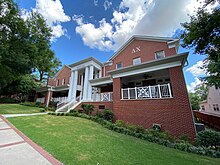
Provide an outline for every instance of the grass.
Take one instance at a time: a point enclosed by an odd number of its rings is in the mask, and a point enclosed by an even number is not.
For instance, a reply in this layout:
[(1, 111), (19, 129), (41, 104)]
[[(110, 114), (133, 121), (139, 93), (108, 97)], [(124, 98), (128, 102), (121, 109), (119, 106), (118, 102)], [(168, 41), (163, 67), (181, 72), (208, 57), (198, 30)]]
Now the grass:
[(207, 157), (188, 153), (155, 144), (122, 134), (117, 133), (104, 128), (98, 124), (89, 120), (68, 116), (58, 117), (60, 116), (43, 115), (45, 116), (35, 116), (23, 117), (9, 118), (9, 121), (15, 125), (20, 130), (35, 142), (41, 146), (59, 160), (65, 164), (90, 165), (95, 165), (98, 163), (101, 165), (126, 165), (167, 164), (171, 165), (176, 164), (180, 165), (184, 164), (191, 165), (216, 165), (220, 163), (220, 159)]
[(41, 112), (39, 111), (43, 109), (41, 108), (34, 107), (19, 105), (21, 104), (0, 104), (0, 114), (25, 114), (36, 113)]

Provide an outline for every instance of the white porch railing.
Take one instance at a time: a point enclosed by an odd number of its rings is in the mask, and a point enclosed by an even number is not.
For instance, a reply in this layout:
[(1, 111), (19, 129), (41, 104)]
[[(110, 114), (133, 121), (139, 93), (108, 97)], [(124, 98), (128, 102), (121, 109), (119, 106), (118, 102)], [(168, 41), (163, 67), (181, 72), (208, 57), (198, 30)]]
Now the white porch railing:
[(104, 92), (106, 93), (101, 93), (93, 94), (92, 97), (93, 101), (104, 101), (102, 102), (107, 101), (112, 101), (112, 98), (113, 92)]
[(39, 102), (43, 104), (45, 100), (45, 97), (41, 97), (43, 98), (38, 98), (37, 97), (36, 102)]
[(129, 88), (121, 89), (121, 93), (122, 99), (143, 99), (160, 98), (171, 98), (172, 96), (170, 85), (169, 83), (167, 84), (158, 85), (150, 86), (141, 87)]
[(55, 97), (50, 99), (55, 102), (64, 103), (68, 102), (68, 97)]

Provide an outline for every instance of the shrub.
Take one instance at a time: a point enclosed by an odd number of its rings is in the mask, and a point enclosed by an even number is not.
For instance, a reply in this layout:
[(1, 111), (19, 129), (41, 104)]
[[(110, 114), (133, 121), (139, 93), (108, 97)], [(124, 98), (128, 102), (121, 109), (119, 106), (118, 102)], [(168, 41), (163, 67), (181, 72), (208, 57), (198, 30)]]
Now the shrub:
[(115, 124), (120, 127), (124, 126), (125, 122), (124, 124), (124, 121), (120, 120), (116, 120)]
[(94, 105), (90, 104), (82, 104), (81, 107), (83, 110), (87, 115), (91, 114), (94, 109)]
[(190, 142), (190, 138), (185, 134), (182, 134), (178, 139), (185, 142)]
[(124, 127), (130, 130), (135, 132), (136, 133), (145, 133), (145, 130), (142, 126), (130, 124), (131, 123), (127, 123), (123, 125), (125, 126)]
[(207, 147), (211, 146), (215, 146), (215, 147), (219, 145), (220, 145), (220, 133), (212, 131), (202, 131), (198, 133), (197, 138), (197, 143), (200, 145)]
[(0, 103), (18, 103), (19, 101), (13, 98), (0, 98)]
[(102, 118), (108, 121), (111, 121), (112, 123), (114, 116), (114, 115), (112, 111), (108, 109), (106, 109), (102, 111), (103, 117)]

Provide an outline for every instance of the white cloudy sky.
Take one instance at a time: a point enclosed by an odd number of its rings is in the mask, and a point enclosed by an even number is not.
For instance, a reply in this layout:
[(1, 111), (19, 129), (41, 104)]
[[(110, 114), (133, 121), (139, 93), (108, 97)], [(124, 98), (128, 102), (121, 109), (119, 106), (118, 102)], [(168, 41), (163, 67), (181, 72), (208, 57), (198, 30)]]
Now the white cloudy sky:
[[(93, 0), (87, 1), (49, 0), (29, 0), (33, 4), (28, 6), (24, 3), (21, 7), (23, 11), (23, 17), (26, 17), (31, 10), (37, 11), (42, 14), (46, 21), (53, 31), (53, 44), (58, 54), (64, 62), (68, 61), (66, 57), (58, 53), (61, 48), (55, 46), (60, 42), (67, 46), (72, 41), (72, 45), (81, 42), (73, 39), (79, 38), (83, 44), (77, 47), (77, 49), (84, 49), (88, 55), (93, 49), (98, 54), (108, 52), (108, 51), (113, 52), (123, 44), (132, 35), (147, 35), (168, 36), (172, 36), (178, 28), (181, 28), (180, 22), (189, 21), (189, 15), (195, 14), (195, 10), (201, 5), (202, 0), (196, 1), (198, 0), (121, 0), (123, 1), (115, 0)], [(191, 59), (191, 64), (185, 72), (189, 80), (187, 85), (189, 90), (193, 90), (194, 86), (199, 83), (198, 77), (203, 76), (205, 71), (201, 71), (200, 67), (202, 63), (201, 57), (199, 60)], [(71, 52), (75, 51), (70, 47), (66, 47), (65, 51)], [(106, 60), (105, 58), (100, 57), (99, 59)], [(67, 38), (64, 43), (63, 37)], [(74, 56), (73, 60), (78, 60)]]

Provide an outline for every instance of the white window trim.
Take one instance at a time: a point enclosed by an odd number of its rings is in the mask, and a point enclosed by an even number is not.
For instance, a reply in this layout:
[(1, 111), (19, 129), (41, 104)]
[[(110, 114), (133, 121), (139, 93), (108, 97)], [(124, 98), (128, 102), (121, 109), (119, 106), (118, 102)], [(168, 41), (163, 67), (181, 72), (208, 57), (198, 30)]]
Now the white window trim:
[[(116, 63), (116, 69), (121, 69), (123, 66), (122, 66), (122, 62), (118, 62), (120, 63)], [(118, 64), (121, 64), (121, 67), (119, 68), (118, 68)]]
[(63, 78), (62, 81), (62, 85), (65, 85), (65, 78)]
[(155, 52), (155, 59), (163, 59), (161, 58), (157, 58), (157, 53), (159, 52), (163, 52), (164, 57), (162, 58), (165, 58), (166, 54), (165, 56), (165, 52), (166, 51), (163, 50)]
[(59, 78), (56, 82), (56, 86), (60, 85), (59, 84)]
[[(141, 58), (139, 57), (135, 58), (133, 60), (133, 65), (136, 65), (141, 64)], [(135, 62), (136, 60), (136, 64)]]

